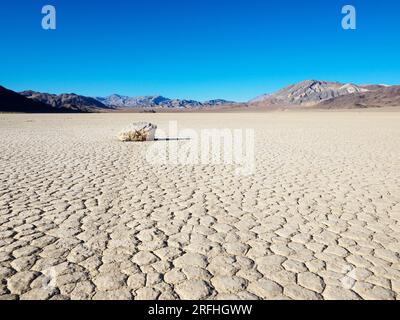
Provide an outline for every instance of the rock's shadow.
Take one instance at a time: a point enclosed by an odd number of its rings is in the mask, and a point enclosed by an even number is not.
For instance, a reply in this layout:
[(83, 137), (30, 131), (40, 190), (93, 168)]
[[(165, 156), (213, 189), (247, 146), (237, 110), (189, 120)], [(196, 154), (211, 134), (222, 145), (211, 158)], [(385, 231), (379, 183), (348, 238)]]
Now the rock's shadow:
[(184, 141), (191, 140), (190, 138), (155, 138), (155, 141)]

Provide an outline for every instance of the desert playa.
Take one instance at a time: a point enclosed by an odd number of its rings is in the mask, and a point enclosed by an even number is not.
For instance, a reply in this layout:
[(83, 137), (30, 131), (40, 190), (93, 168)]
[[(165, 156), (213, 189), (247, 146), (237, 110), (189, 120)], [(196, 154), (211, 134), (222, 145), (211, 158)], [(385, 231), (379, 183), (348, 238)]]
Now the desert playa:
[[(0, 114), (0, 298), (8, 299), (399, 299), (400, 292), (400, 111), (344, 111), (333, 111), (154, 114)], [(217, 164), (178, 165), (149, 163), (144, 155), (151, 144), (166, 144), (166, 140), (138, 143), (121, 143), (116, 138), (119, 130), (132, 122), (149, 121), (166, 130), (170, 120), (177, 121), (180, 127), (198, 130), (206, 128), (253, 128), (255, 133), (255, 172), (250, 175), (236, 175), (233, 165)]]

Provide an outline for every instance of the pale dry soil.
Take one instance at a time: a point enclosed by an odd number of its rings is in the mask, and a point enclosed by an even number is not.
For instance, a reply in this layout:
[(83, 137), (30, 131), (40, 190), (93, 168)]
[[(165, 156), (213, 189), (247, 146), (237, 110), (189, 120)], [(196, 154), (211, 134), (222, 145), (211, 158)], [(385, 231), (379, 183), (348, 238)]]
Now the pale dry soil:
[[(108, 114), (86, 115), (0, 115), (0, 297), (4, 299), (398, 299), (400, 294), (400, 112), (283, 112), (279, 113), (226, 114)], [(181, 128), (254, 128), (256, 135), (256, 169), (254, 175), (238, 176), (231, 165), (195, 165), (149, 164), (144, 154), (151, 144), (168, 142), (122, 143), (116, 140), (117, 133), (129, 123), (147, 119), (165, 129), (169, 120), (177, 120)]]

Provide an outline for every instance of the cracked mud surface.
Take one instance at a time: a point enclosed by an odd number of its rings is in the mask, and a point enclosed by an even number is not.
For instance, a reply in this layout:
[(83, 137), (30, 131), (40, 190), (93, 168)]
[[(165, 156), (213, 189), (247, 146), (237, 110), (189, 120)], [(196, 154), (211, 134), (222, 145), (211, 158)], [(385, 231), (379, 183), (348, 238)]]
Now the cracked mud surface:
[[(5, 299), (399, 299), (400, 288), (400, 112), (350, 112), (290, 113), (256, 114), (170, 114), (28, 115), (0, 115), (0, 298)], [(256, 135), (256, 170), (253, 176), (236, 176), (231, 166), (219, 165), (178, 166), (148, 164), (145, 157), (146, 148), (153, 143), (121, 143), (116, 140), (117, 132), (132, 121), (148, 120), (165, 129), (169, 120), (177, 120), (180, 128), (254, 128)]]

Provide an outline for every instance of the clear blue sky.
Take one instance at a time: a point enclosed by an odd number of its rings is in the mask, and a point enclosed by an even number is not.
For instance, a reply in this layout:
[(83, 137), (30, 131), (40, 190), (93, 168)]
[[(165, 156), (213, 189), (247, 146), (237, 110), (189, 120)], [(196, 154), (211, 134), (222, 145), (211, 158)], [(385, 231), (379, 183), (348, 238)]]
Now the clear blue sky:
[[(200, 99), (221, 98), (244, 101), (267, 92), (271, 92), (288, 84), (307, 79), (317, 79), (361, 83), (377, 83), (400, 84), (400, 1), (396, 0), (290, 0), (116, 0), (110, 1), (80, 0), (8, 0), (0, 3), (0, 84), (16, 91), (27, 89), (56, 93), (67, 92), (101, 96), (117, 93), (133, 96), (137, 95), (160, 94), (169, 97)], [(57, 7), (57, 31), (44, 31), (41, 27), (41, 7), (51, 3)], [(357, 31), (344, 31), (341, 27), (341, 7), (346, 4), (353, 4), (357, 10)]]

